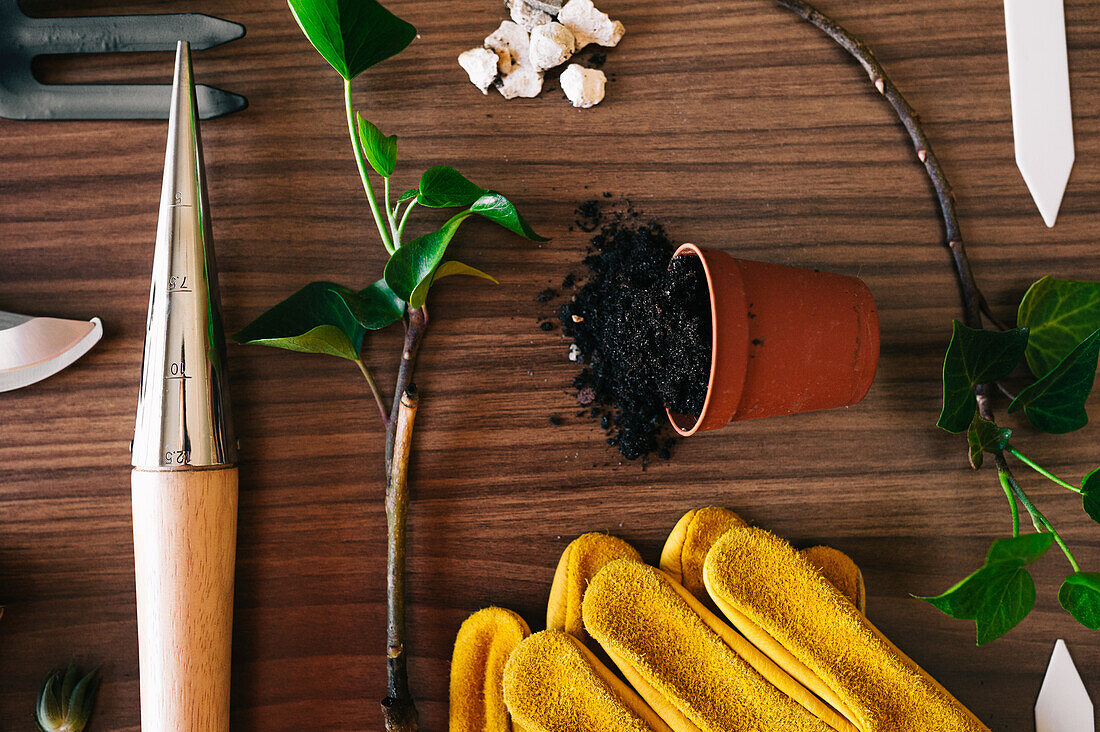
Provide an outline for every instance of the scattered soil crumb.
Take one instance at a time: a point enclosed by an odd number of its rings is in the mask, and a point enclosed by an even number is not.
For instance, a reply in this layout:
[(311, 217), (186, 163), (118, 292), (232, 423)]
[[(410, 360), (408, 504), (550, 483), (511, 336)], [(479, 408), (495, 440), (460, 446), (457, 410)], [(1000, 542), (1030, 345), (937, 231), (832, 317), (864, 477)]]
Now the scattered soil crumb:
[(548, 302), (557, 296), (557, 292), (552, 288), (546, 288), (539, 293), (536, 297), (536, 301), (542, 303)]
[(562, 425), (562, 421), (560, 417), (556, 415), (552, 415), (548, 418), (551, 425), (558, 426)]
[(603, 213), (597, 200), (593, 199), (580, 204), (576, 210), (577, 218), (575, 222), (576, 226), (582, 231), (589, 233), (594, 231), (599, 227), (602, 222)]

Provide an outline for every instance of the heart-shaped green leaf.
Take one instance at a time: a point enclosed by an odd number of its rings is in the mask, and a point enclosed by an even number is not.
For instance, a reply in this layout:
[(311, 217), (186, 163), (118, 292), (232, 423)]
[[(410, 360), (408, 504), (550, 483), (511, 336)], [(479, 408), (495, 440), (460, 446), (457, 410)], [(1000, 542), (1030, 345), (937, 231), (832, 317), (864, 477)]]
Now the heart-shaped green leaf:
[(1092, 471), (1083, 479), (1081, 487), (1082, 491), (1083, 507), (1087, 514), (1096, 522), (1100, 524), (1100, 466)]
[(448, 246), (462, 222), (472, 215), (469, 211), (463, 211), (450, 218), (439, 230), (414, 239), (401, 246), (390, 258), (385, 267), (384, 278), (387, 285), (403, 300), (410, 301), (414, 290), (423, 280), (431, 275), (442, 260)]
[(1013, 370), (1023, 356), (1028, 340), (1028, 329), (1020, 328), (1002, 332), (971, 328), (955, 320), (952, 335), (943, 366), (943, 406), (937, 425), (948, 432), (959, 433), (969, 428), (977, 409), (974, 387), (979, 384), (990, 383), (1005, 377)]
[(977, 645), (982, 645), (999, 637), (1017, 625), (1033, 608), (1035, 600), (1035, 586), (1030, 574), (1021, 566), (1010, 563), (1000, 563), (992, 566), (986, 566), (969, 576), (940, 596), (919, 597), (953, 618), (975, 620)]
[(1048, 276), (1034, 283), (1025, 294), (1018, 311), (1018, 325), (1029, 327), (1031, 334), (1026, 354), (1030, 369), (1037, 378), (1054, 369), (1076, 346), (1094, 331), (1100, 329), (1100, 283), (1058, 279)]
[(470, 181), (451, 166), (434, 166), (422, 175), (417, 199), (420, 204), (430, 207), (469, 207), (470, 211), (530, 240), (547, 241), (533, 230), (510, 201), (500, 193), (482, 188)]
[(352, 312), (362, 326), (368, 330), (379, 330), (401, 319), (404, 313), (404, 301), (394, 293), (384, 280), (380, 279), (356, 293), (354, 298), (346, 298)]
[(425, 302), (429, 289), (442, 278), (455, 275), (467, 275), (482, 278), (499, 284), (495, 278), (483, 271), (455, 260), (450, 260), (440, 264), (430, 276), (424, 278), (417, 286), (410, 297), (409, 304), (412, 309), (422, 307)]
[(421, 177), (417, 199), (421, 205), (437, 208), (454, 207), (469, 207), (488, 191), (468, 180), (453, 167), (440, 165), (427, 169)]
[(1094, 384), (1100, 350), (1100, 330), (1096, 330), (1075, 348), (1047, 374), (1020, 392), (1010, 405), (1008, 411), (1012, 413), (1023, 409), (1034, 426), (1045, 432), (1056, 434), (1071, 432), (1084, 426), (1088, 421), (1085, 404)]
[(376, 173), (383, 177), (388, 177), (392, 175), (396, 166), (397, 148), (397, 136), (385, 136), (374, 124), (357, 113), (358, 123), (358, 132), (365, 156)]
[(1089, 573), (1079, 572), (1067, 577), (1060, 589), (1058, 597), (1061, 605), (1068, 612), (1080, 623), (1091, 630), (1100, 629), (1100, 573)]
[(1054, 540), (1053, 534), (1046, 532), (1036, 532), (1019, 536), (994, 540), (987, 554), (986, 564), (990, 565), (1004, 561), (1019, 561), (1022, 566), (1031, 564), (1046, 554), (1053, 544)]
[(1033, 579), (1024, 567), (1045, 553), (1053, 543), (1052, 534), (1042, 533), (997, 540), (992, 546), (984, 566), (939, 596), (917, 598), (924, 600), (951, 617), (974, 620), (976, 625), (977, 645), (982, 645), (999, 637), (1017, 625), (1031, 611), (1035, 601), (1035, 589)]
[(332, 355), (352, 360), (358, 360), (366, 331), (381, 328), (401, 318), (403, 311), (401, 301), (382, 283), (378, 282), (358, 293), (329, 282), (313, 282), (273, 307), (232, 337), (240, 343), (272, 346), (296, 351)]
[(975, 470), (982, 466), (984, 452), (996, 452), (1004, 450), (1011, 435), (1011, 430), (999, 427), (994, 423), (975, 415), (967, 433), (970, 463)]
[(470, 210), (479, 215), (492, 221), (517, 234), (534, 241), (549, 241), (546, 237), (538, 236), (519, 213), (515, 206), (501, 194), (494, 191), (488, 191), (471, 205)]
[(398, 53), (408, 46), (416, 36), (416, 28), (397, 17), (375, 0), (288, 0), (288, 4), (299, 26), (316, 49), (344, 79), (350, 81), (367, 69)]

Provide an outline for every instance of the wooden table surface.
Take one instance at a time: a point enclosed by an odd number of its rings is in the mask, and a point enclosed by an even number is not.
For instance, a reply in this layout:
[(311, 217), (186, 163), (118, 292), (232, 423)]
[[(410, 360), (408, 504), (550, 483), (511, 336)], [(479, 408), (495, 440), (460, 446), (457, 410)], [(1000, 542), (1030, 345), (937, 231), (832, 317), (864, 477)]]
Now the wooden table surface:
[[(603, 3), (629, 30), (621, 46), (607, 53), (608, 96), (595, 110), (572, 110), (554, 83), (538, 99), (510, 101), (477, 93), (454, 60), (504, 18), (498, 0), (392, 1), (392, 9), (418, 26), (420, 37), (405, 53), (360, 77), (354, 98), (369, 117), (400, 138), (399, 191), (432, 164), (446, 162), (511, 196), (550, 243), (532, 244), (479, 221), (467, 224), (457, 246), (463, 260), (498, 275), (499, 287), (454, 279), (432, 292), (433, 322), (416, 372), (423, 399), (417, 426), (409, 564), (411, 674), (425, 731), (445, 729), (450, 648), (461, 619), (487, 604), (507, 605), (541, 628), (553, 568), (565, 543), (583, 531), (608, 531), (628, 539), (652, 560), (678, 516), (692, 507), (721, 503), (800, 545), (825, 542), (848, 552), (865, 571), (872, 620), (994, 729), (1025, 731), (1054, 639), (1065, 638), (1094, 698), (1100, 703), (1100, 637), (1076, 624), (1056, 603), (1056, 590), (1068, 567), (1053, 551), (1034, 568), (1039, 598), (1032, 615), (1000, 641), (976, 649), (972, 623), (952, 620), (908, 595), (939, 592), (978, 566), (990, 540), (1009, 531), (1008, 512), (993, 472), (967, 469), (964, 440), (937, 430), (940, 361), (959, 300), (930, 187), (901, 128), (855, 64), (820, 33), (765, 0)], [(138, 672), (127, 444), (132, 434), (165, 135), (163, 122), (0, 122), (0, 309), (77, 318), (102, 317), (106, 335), (90, 354), (58, 376), (0, 397), (0, 671), (0, 730), (26, 730), (42, 674), (74, 657), (103, 670), (93, 731), (138, 729)], [(752, 258), (861, 275), (878, 298), (883, 336), (878, 378), (864, 402), (846, 410), (745, 423), (680, 443), (670, 463), (621, 464), (596, 425), (575, 415), (565, 341), (535, 323), (552, 309), (534, 296), (575, 268), (587, 241), (570, 227), (577, 203), (608, 191), (666, 223), (673, 236)], [(233, 680), (234, 728), (245, 730), (378, 730), (384, 679), (384, 535), (381, 426), (355, 366), (339, 360), (253, 347), (230, 346), (233, 407), (242, 447)], [(247, 111), (203, 125), (225, 321), (234, 331), (276, 301), (314, 278), (361, 285), (376, 279), (385, 260), (349, 153), (339, 80), (308, 45), (281, 1), (173, 3), (245, 23), (246, 38), (194, 56), (198, 80), (247, 95)], [(955, 189), (978, 281), (1007, 320), (1028, 284), (1043, 275), (1097, 279), (1100, 267), (1100, 4), (1066, 0), (1077, 159), (1056, 228), (1045, 228), (1014, 164), (1002, 10), (1000, 0), (823, 0), (821, 8), (864, 37), (918, 110)], [(169, 54), (131, 56), (42, 59), (37, 72), (47, 81), (168, 81)], [(1085, 567), (1100, 570), (1100, 532), (1068, 492), (1021, 471), (1030, 494), (1059, 527)], [(1100, 462), (1095, 424), (1067, 437), (1047, 437), (1012, 417), (1020, 446), (1072, 481)], [(26, 9), (43, 15), (164, 11), (156, 1), (35, 2)], [(366, 351), (383, 381), (392, 382), (401, 334), (389, 330), (370, 336)]]

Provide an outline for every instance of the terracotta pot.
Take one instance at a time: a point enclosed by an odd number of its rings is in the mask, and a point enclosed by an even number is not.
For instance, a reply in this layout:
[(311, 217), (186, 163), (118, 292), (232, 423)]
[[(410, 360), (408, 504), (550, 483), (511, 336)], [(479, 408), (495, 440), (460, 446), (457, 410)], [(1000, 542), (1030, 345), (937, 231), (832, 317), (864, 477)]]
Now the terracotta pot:
[(858, 278), (774, 264), (736, 259), (725, 252), (684, 244), (674, 253), (701, 257), (709, 289), (712, 324), (712, 353), (707, 396), (699, 418), (669, 413), (669, 418), (679, 434), (686, 436), (724, 426), (731, 421), (814, 411), (852, 405), (864, 398), (875, 376), (879, 352), (879, 323), (874, 299), (866, 285)]

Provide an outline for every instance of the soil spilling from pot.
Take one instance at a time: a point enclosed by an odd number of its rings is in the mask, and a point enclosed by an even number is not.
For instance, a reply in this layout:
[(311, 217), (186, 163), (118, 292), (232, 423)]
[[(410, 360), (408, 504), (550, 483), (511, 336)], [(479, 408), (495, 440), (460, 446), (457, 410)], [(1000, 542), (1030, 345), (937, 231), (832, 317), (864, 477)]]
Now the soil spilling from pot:
[(644, 458), (653, 453), (667, 459), (673, 439), (664, 409), (698, 417), (706, 397), (711, 351), (711, 322), (707, 284), (700, 261), (689, 255), (670, 259), (676, 247), (660, 224), (641, 221), (630, 209), (605, 218), (595, 200), (578, 207), (578, 226), (596, 232), (583, 264), (588, 273), (572, 300), (561, 306), (560, 317), (564, 334), (573, 340), (570, 357), (584, 366), (573, 382), (579, 401), (608, 433), (608, 441), (630, 460)]

